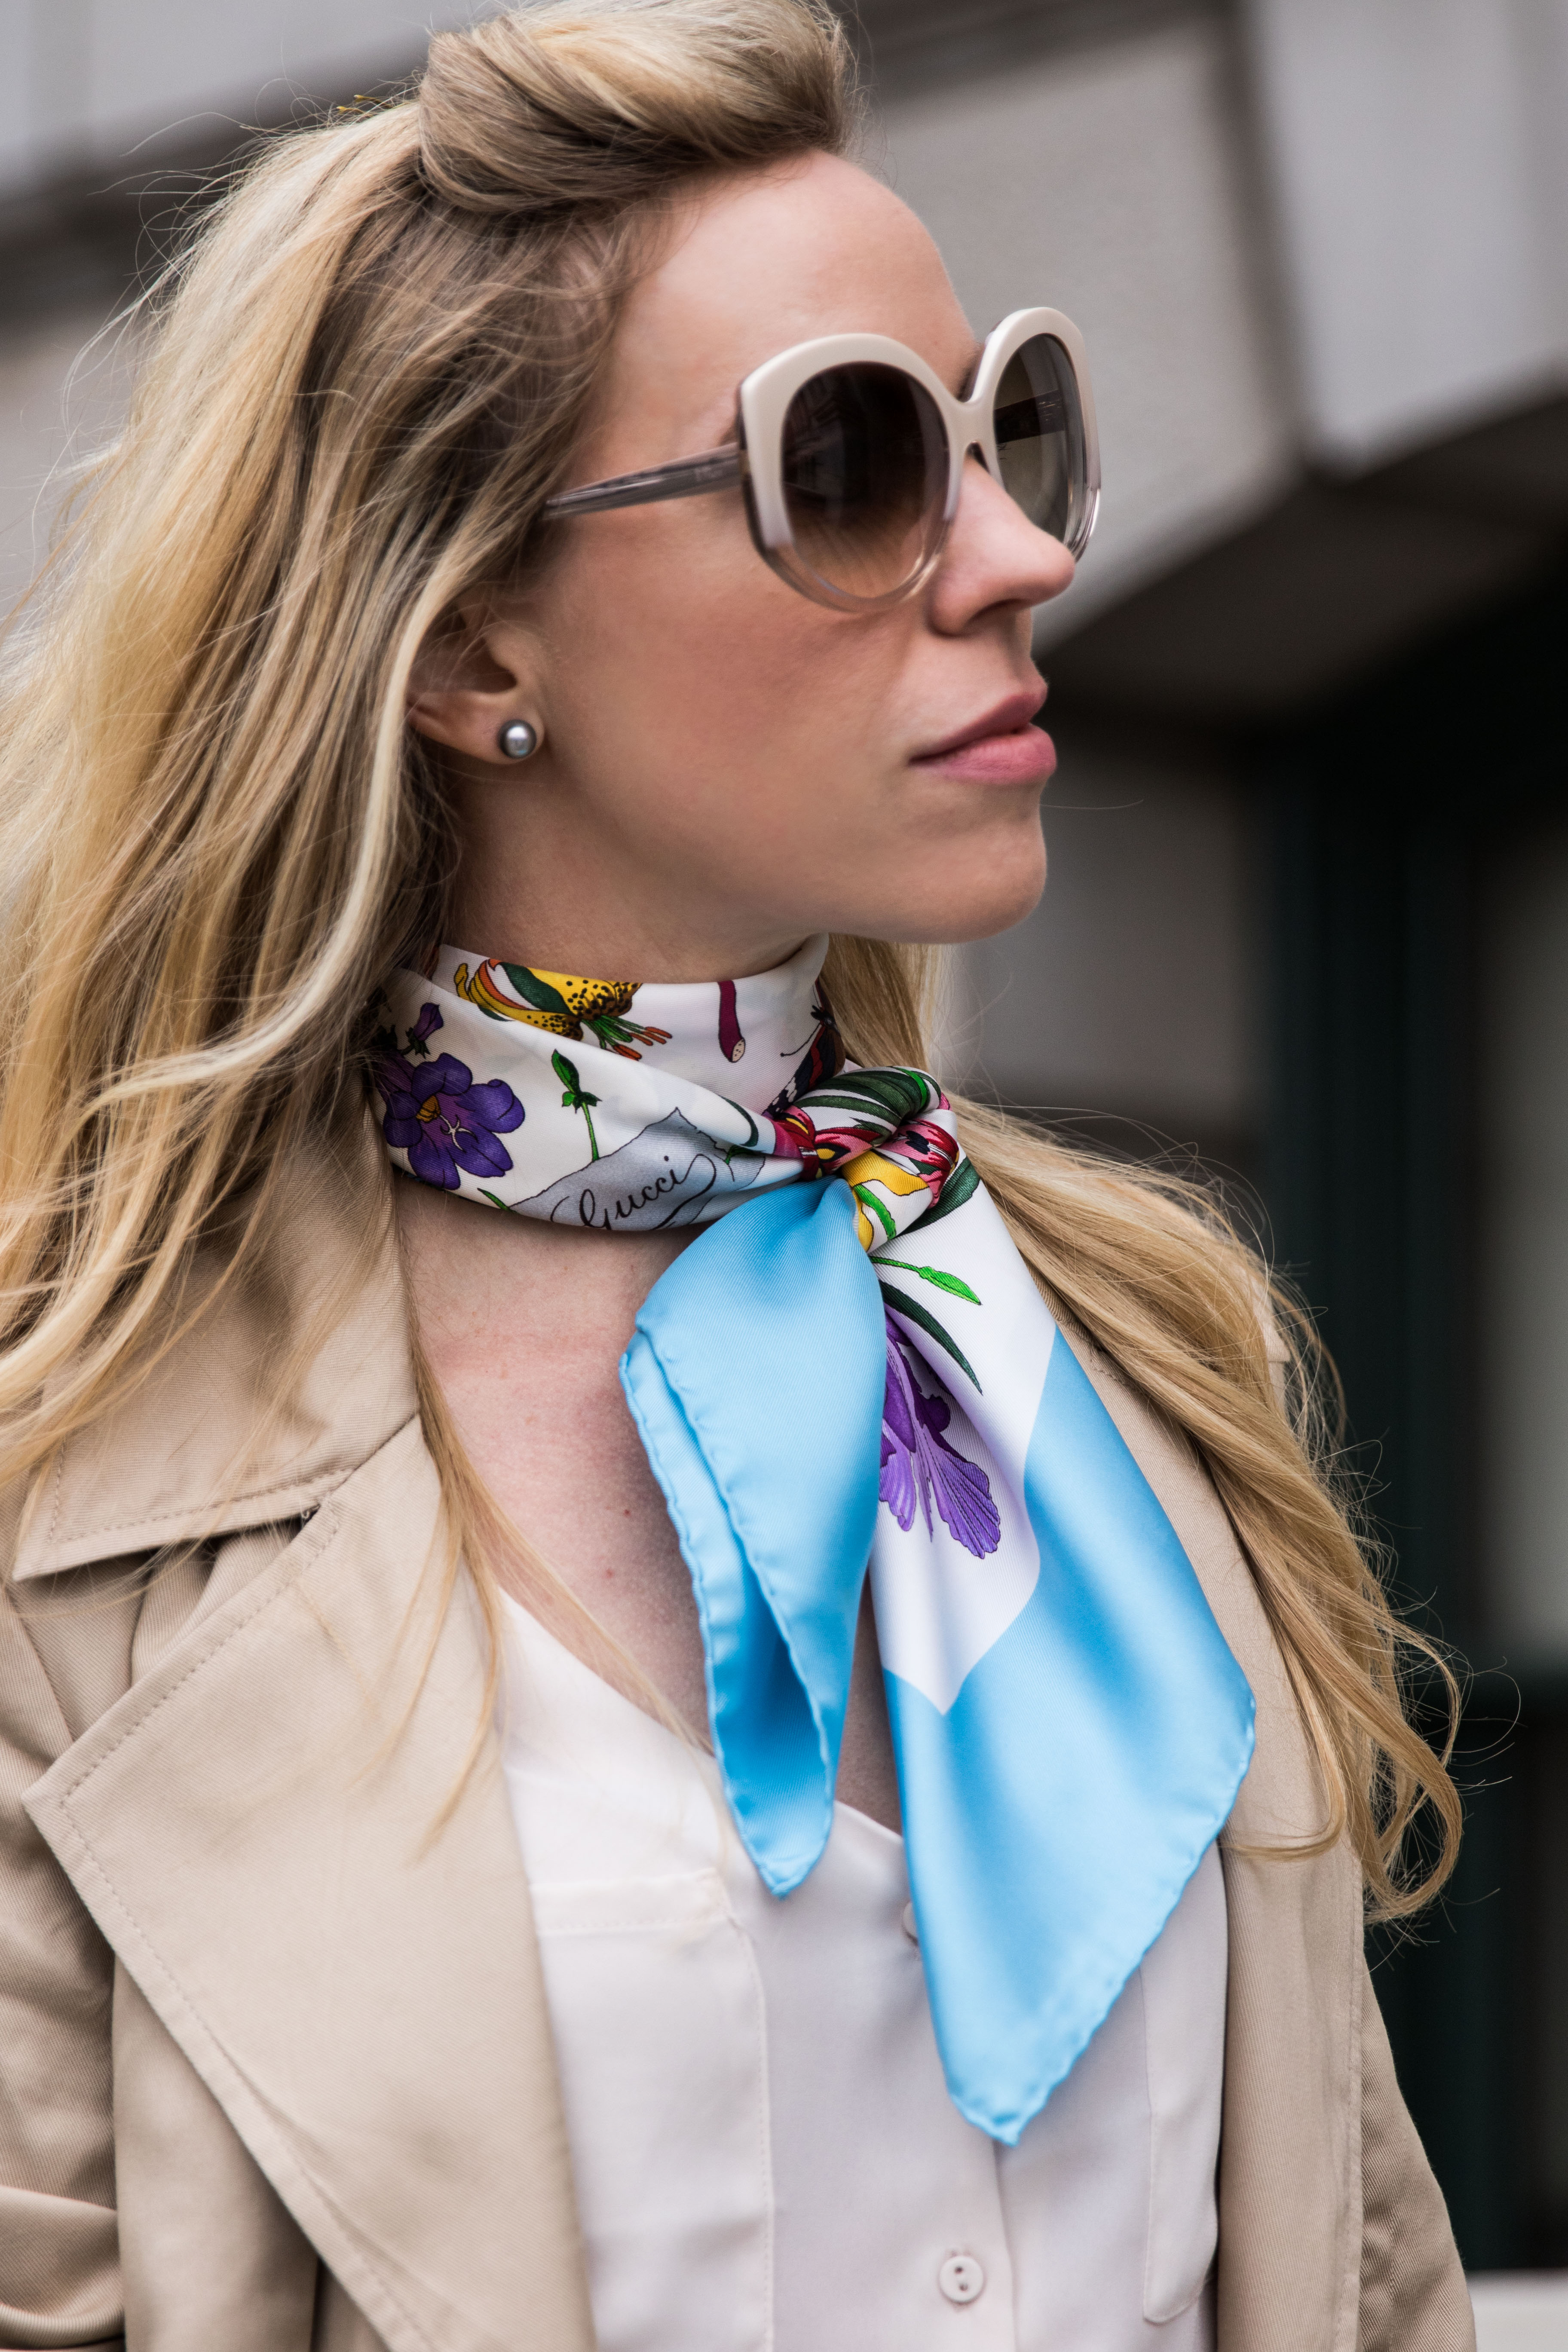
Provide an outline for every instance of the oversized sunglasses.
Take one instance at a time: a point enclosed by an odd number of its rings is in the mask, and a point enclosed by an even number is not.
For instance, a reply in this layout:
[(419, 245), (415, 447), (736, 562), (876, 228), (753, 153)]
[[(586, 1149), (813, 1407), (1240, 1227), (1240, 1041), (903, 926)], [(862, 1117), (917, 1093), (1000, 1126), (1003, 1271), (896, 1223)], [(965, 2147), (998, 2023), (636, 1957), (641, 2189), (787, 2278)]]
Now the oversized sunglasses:
[(1094, 527), (1100, 495), (1099, 442), (1081, 336), (1066, 316), (1047, 308), (1014, 312), (986, 340), (965, 399), (955, 399), (918, 353), (881, 335), (837, 335), (797, 344), (758, 367), (740, 385), (734, 442), (691, 457), (580, 487), (549, 499), (542, 512), (555, 520), (742, 487), (752, 541), (765, 562), (803, 595), (837, 609), (863, 612), (886, 608), (916, 593), (936, 566), (958, 507), (965, 463), (972, 449), (1034, 524), (1079, 556)]

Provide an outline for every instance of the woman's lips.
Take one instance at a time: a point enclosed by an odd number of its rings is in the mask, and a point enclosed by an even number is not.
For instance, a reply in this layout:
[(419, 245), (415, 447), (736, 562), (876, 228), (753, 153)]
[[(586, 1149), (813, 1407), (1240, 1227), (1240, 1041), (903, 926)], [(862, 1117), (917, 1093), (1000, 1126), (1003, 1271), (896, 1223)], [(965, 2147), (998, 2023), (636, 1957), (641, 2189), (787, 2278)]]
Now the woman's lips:
[(1058, 756), (1050, 735), (1031, 724), (1012, 730), (984, 736), (952, 751), (921, 757), (913, 762), (916, 767), (960, 778), (1018, 784), (1047, 779), (1055, 770)]
[(1050, 737), (1030, 722), (1045, 699), (1044, 688), (1012, 696), (984, 717), (930, 751), (918, 755), (910, 764), (959, 778), (1019, 784), (1048, 778), (1057, 765), (1057, 755)]

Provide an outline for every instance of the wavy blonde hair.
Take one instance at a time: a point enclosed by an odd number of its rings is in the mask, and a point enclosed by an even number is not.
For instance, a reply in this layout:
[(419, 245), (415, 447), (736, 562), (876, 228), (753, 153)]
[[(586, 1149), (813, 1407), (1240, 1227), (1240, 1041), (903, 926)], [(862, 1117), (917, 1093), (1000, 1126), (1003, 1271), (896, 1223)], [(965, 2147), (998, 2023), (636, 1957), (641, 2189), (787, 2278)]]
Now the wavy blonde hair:
[[(475, 584), (520, 581), (539, 559), (541, 504), (563, 481), (629, 287), (656, 247), (659, 217), (697, 179), (850, 145), (857, 114), (845, 34), (822, 0), (550, 0), (436, 39), (416, 93), (273, 142), (232, 187), (151, 298), (151, 341), (125, 430), (97, 472), (13, 646), (4, 693), (0, 860), (10, 894), (0, 987), (0, 1478), (35, 1479), (69, 1434), (103, 1414), (216, 1295), (187, 1281), (194, 1253), (222, 1222), (229, 1278), (277, 1245), (292, 1204), (285, 1175), (363, 1120), (362, 1007), (409, 942), (437, 932), (451, 858), (438, 768), (404, 722), (418, 649)], [(1202, 1456), (1247, 1552), (1322, 1771), (1325, 1821), (1312, 1852), (1349, 1836), (1377, 1915), (1407, 1911), (1450, 1867), (1459, 1806), (1446, 1771), (1401, 1712), (1399, 1629), (1325, 1471), (1310, 1331), (1279, 1309), (1291, 1410), (1272, 1382), (1261, 1265), (1201, 1193), (1169, 1178), (1105, 1165), (975, 1106), (964, 1107), (964, 1140), (1044, 1289)], [(840, 939), (828, 977), (856, 1059), (925, 1063), (928, 953)], [(447, 1583), (464, 1558), (494, 1622), (497, 1561), (519, 1549), (466, 1460), (423, 1368), (422, 1407), (447, 1504)], [(1425, 1875), (1404, 1856), (1420, 1812), (1435, 1822)], [(384, 1236), (388, 1185), (378, 1169), (364, 1225)]]

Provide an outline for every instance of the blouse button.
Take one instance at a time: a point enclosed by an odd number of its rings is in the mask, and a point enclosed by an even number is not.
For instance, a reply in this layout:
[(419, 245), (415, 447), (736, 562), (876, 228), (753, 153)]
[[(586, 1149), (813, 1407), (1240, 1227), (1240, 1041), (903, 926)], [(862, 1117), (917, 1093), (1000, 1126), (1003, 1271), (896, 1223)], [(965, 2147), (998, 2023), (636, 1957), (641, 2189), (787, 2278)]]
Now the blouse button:
[(969, 2305), (980, 2296), (985, 2285), (985, 2275), (982, 2263), (971, 2253), (956, 2253), (946, 2258), (938, 2272), (938, 2284), (943, 2296), (953, 2305)]
[(906, 1903), (902, 1911), (900, 1923), (904, 1933), (910, 1941), (919, 1944), (919, 1936), (915, 1915), (912, 1903)]

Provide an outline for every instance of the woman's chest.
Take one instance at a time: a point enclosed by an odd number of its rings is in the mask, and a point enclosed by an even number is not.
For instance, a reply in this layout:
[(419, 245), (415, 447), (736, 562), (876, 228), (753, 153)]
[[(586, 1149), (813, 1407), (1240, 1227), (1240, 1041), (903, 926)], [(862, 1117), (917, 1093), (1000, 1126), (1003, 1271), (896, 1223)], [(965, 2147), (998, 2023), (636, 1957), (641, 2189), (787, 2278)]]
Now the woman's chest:
[[(602, 1349), (564, 1342), (553, 1353), (500, 1346), (488, 1370), (469, 1360), (450, 1367), (446, 1397), (466, 1452), (488, 1490), (549, 1571), (575, 1598), (682, 1721), (706, 1733), (710, 1709), (702, 1635), (691, 1580), (667, 1502), (651, 1469), (614, 1364)], [(868, 1602), (854, 1662), (839, 1764), (839, 1793), (890, 1825), (899, 1822), (897, 1779), (882, 1682)], [(567, 1615), (550, 1615), (558, 1636), (577, 1650), (581, 1631)]]

